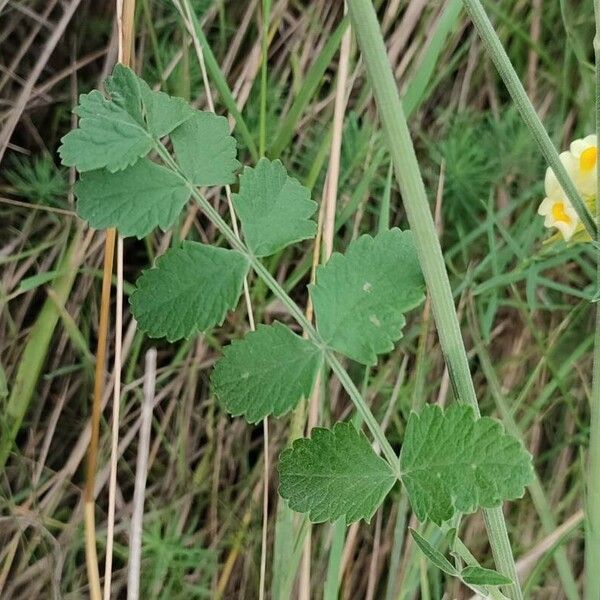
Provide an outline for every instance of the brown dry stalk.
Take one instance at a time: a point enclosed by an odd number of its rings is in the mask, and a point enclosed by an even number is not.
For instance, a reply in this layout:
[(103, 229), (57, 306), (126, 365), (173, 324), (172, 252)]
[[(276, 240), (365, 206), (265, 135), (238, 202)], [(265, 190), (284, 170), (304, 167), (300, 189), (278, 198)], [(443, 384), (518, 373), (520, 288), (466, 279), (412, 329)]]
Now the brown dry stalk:
[[(85, 544), (88, 579), (91, 600), (101, 600), (102, 595), (100, 585), (97, 553), (96, 549), (94, 488), (97, 463), (101, 406), (104, 389), (104, 376), (109, 322), (111, 283), (116, 235), (116, 230), (111, 228), (106, 231), (104, 254), (103, 277), (96, 358), (94, 392), (93, 396), (90, 443), (88, 450), (86, 478), (84, 496)], [(135, 0), (117, 0), (117, 16), (120, 27), (119, 46), (119, 63), (130, 66), (133, 44), (133, 33)]]

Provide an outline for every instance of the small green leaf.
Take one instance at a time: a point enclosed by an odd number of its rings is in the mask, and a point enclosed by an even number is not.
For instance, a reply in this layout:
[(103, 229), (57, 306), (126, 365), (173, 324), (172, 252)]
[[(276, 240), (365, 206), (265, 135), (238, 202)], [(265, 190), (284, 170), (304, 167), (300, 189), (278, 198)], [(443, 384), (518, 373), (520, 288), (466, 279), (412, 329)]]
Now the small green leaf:
[(228, 412), (234, 416), (243, 415), (249, 423), (255, 423), (270, 415), (280, 417), (295, 407), (301, 399), (309, 397), (322, 361), (322, 354), (313, 343), (295, 334), (287, 327), (277, 322), (271, 326), (259, 325), (257, 330), (246, 335), (244, 339), (234, 342), (223, 350), (223, 357), (217, 362), (211, 378), (213, 390)]
[(446, 573), (453, 576), (458, 576), (459, 574), (458, 570), (446, 559), (444, 555), (433, 546), (423, 537), (419, 533), (413, 529), (409, 528), (411, 534), (416, 543), (424, 554), (434, 566)]
[(531, 457), (518, 440), (504, 432), (501, 424), (490, 418), (475, 419), (473, 411), (469, 406), (454, 404), (444, 412), (438, 405), (427, 405), (418, 413), (412, 412), (409, 418), (400, 457), (401, 479), (407, 490), (412, 507), (420, 522), (429, 519), (438, 525), (452, 517), (456, 512), (469, 513), (480, 507), (490, 508), (498, 506), (505, 500), (518, 498), (523, 495), (525, 487), (532, 479)]
[(236, 158), (236, 141), (229, 133), (229, 127), (227, 119), (216, 115), (210, 112), (200, 112), (196, 111), (194, 115), (173, 131), (171, 136), (177, 160), (183, 172), (197, 186), (223, 185), (233, 183), (235, 179), (235, 173), (240, 166)]
[(289, 507), (298, 512), (307, 513), (312, 522), (336, 521), (339, 517), (344, 517), (346, 524), (363, 519), (368, 522), (396, 481), (394, 474), (386, 461), (376, 455), (365, 435), (357, 430), (351, 423), (338, 423), (331, 429), (316, 428), (311, 431), (312, 437), (295, 440), (292, 446), (281, 454), (278, 468), (280, 476), (279, 494), (289, 501)]
[(145, 127), (153, 137), (159, 138), (168, 134), (196, 113), (184, 99), (170, 96), (160, 91), (153, 91), (145, 81), (137, 76), (132, 70), (118, 63), (114, 68), (112, 76), (107, 79), (106, 86), (112, 100), (127, 111), (136, 121)]
[(317, 204), (310, 199), (310, 192), (295, 179), (289, 176), (280, 160), (272, 161), (262, 157), (255, 168), (246, 167), (240, 177), (240, 185), (239, 194), (233, 196), (233, 202), (240, 219), (247, 244), (256, 256), (268, 256), (294, 242), (314, 237), (316, 233), (316, 223), (310, 218), (316, 210)]
[(144, 272), (137, 282), (137, 288), (130, 297), (131, 310), (141, 329), (151, 337), (165, 337), (170, 341), (186, 338), (199, 331), (204, 331), (222, 323), (228, 310), (236, 306), (249, 265), (245, 257), (236, 251), (219, 248), (194, 242), (184, 241), (180, 247), (172, 248), (157, 260), (156, 267)]
[(104, 168), (112, 172), (119, 171), (133, 164), (141, 157), (145, 156), (153, 146), (153, 139), (136, 120), (122, 108), (113, 102), (108, 100), (98, 91), (94, 90), (88, 94), (81, 95), (79, 104), (75, 111), (80, 117), (79, 127), (71, 131), (62, 138), (62, 144), (58, 151), (65, 166), (75, 166), (79, 172), (84, 172)]
[(115, 227), (123, 237), (134, 236), (142, 238), (158, 226), (164, 231), (171, 227), (189, 198), (190, 192), (184, 181), (171, 171), (146, 159), (142, 159), (127, 169), (113, 174), (101, 169), (83, 174), (74, 189), (78, 199), (77, 208), (78, 215), (96, 229)]
[(491, 585), (496, 586), (505, 585), (509, 585), (513, 583), (511, 579), (496, 571), (478, 566), (468, 566), (461, 571), (460, 576), (465, 583), (473, 585)]
[(400, 338), (405, 324), (405, 312), (418, 306), (424, 300), (424, 285), (411, 232), (401, 232), (398, 228), (380, 233), (374, 238), (366, 234), (351, 243), (345, 255), (334, 253), (327, 263), (317, 269), (316, 284), (309, 287), (314, 305), (318, 330), (326, 342), (334, 349), (363, 364), (374, 365), (378, 354), (392, 350), (394, 342)]

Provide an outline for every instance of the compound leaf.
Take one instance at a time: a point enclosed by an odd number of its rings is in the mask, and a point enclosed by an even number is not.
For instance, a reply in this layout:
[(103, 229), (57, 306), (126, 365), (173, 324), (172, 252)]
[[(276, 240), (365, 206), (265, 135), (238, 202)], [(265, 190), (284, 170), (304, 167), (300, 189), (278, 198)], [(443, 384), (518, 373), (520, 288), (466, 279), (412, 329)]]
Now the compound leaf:
[(496, 586), (505, 585), (509, 585), (513, 583), (511, 579), (502, 574), (501, 574), (494, 570), (488, 569), (478, 566), (467, 566), (460, 572), (460, 577), (465, 583), (473, 585), (492, 585)]
[(142, 238), (158, 226), (165, 231), (172, 226), (191, 194), (184, 181), (167, 169), (146, 159), (142, 159), (123, 171), (112, 173), (105, 170), (98, 170), (83, 174), (74, 189), (78, 199), (77, 208), (78, 215), (96, 229), (115, 227), (123, 237), (134, 236)]
[(140, 123), (122, 107), (107, 99), (98, 91), (94, 91), (81, 95), (79, 104), (74, 111), (80, 116), (78, 128), (71, 131), (62, 138), (62, 143), (58, 151), (65, 166), (75, 166), (79, 172), (84, 172), (104, 168), (112, 172), (121, 170), (134, 163), (141, 157), (145, 156), (153, 146), (153, 140)]
[(217, 362), (211, 378), (213, 390), (228, 412), (234, 416), (243, 415), (249, 423), (255, 423), (270, 415), (280, 417), (295, 407), (301, 399), (309, 397), (322, 361), (322, 354), (313, 343), (296, 335), (287, 327), (277, 322), (271, 326), (259, 325), (257, 330), (246, 335), (242, 340), (236, 341), (224, 349), (222, 358)]
[(314, 237), (316, 233), (316, 223), (310, 218), (316, 210), (317, 204), (310, 199), (310, 192), (295, 179), (287, 175), (286, 170), (280, 160), (271, 161), (263, 157), (254, 168), (246, 167), (240, 177), (240, 186), (239, 193), (233, 196), (234, 205), (241, 221), (245, 239), (256, 256), (268, 256), (294, 242)]
[(280, 476), (279, 494), (289, 501), (290, 508), (298, 512), (307, 513), (312, 522), (336, 521), (339, 517), (344, 517), (346, 524), (362, 519), (368, 522), (396, 481), (396, 477), (387, 462), (375, 454), (366, 436), (350, 423), (338, 423), (331, 429), (316, 428), (312, 430), (312, 437), (295, 440), (292, 446), (281, 454), (278, 469)]
[(438, 406), (428, 405), (418, 413), (412, 412), (409, 418), (400, 457), (401, 479), (407, 490), (412, 507), (420, 522), (429, 519), (438, 525), (452, 517), (456, 512), (469, 513), (480, 507), (489, 508), (499, 506), (503, 500), (520, 498), (532, 477), (531, 457), (517, 439), (505, 433), (500, 423), (488, 417), (477, 419), (469, 406), (453, 405), (444, 411)]
[(459, 576), (459, 572), (446, 558), (443, 554), (432, 545), (422, 536), (415, 530), (411, 528), (408, 528), (414, 540), (420, 549), (433, 565), (443, 572), (453, 576)]
[(137, 288), (130, 297), (131, 309), (141, 329), (151, 337), (165, 337), (170, 341), (186, 338), (199, 331), (204, 331), (222, 323), (228, 311), (236, 306), (249, 265), (245, 257), (236, 251), (214, 247), (200, 243), (184, 241), (181, 246), (172, 248), (158, 259), (155, 267), (144, 272), (136, 284)]
[(345, 255), (334, 253), (327, 263), (317, 269), (316, 284), (309, 287), (314, 306), (318, 330), (326, 342), (334, 349), (363, 364), (372, 365), (376, 363), (376, 355), (393, 349), (393, 344), (401, 337), (405, 319), (404, 313), (420, 304), (424, 297), (424, 286), (411, 231), (401, 232), (398, 228), (380, 233), (374, 238), (366, 234), (351, 243)]
[(178, 127), (171, 134), (172, 140), (177, 160), (183, 172), (195, 185), (202, 186), (231, 184), (235, 181), (235, 173), (240, 166), (236, 158), (236, 141), (229, 133), (229, 127), (227, 119), (209, 112), (200, 112), (196, 111), (193, 116)]

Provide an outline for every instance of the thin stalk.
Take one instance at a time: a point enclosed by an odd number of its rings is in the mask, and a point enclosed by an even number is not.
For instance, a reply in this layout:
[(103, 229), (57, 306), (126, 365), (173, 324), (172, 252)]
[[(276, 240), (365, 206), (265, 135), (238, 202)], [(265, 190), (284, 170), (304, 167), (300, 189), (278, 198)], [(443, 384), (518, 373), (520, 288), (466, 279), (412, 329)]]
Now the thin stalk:
[[(388, 60), (382, 35), (374, 8), (370, 0), (349, 0), (348, 5), (352, 23), (363, 57), (376, 101), (410, 225), (413, 232), (422, 270), (429, 292), (441, 347), (449, 373), (456, 399), (472, 407), (476, 415), (480, 415), (468, 361), (441, 248), (430, 209), (419, 167), (393, 74)], [(521, 600), (522, 594), (519, 584), (501, 507), (484, 511), (488, 533), (497, 568), (514, 582), (508, 589), (512, 598)]]
[[(269, 28), (271, 12), (271, 0), (262, 0), (262, 31), (261, 48), (262, 52), (260, 98), (259, 154), (261, 158), (265, 156), (267, 132), (267, 93), (268, 71)], [(268, 418), (263, 418), (263, 442), (264, 464), (263, 493), (263, 506), (261, 540), (261, 554), (259, 584), (259, 600), (264, 600), (265, 594), (268, 533), (269, 489), (269, 435)], [(245, 281), (247, 286), (247, 277)]]
[[(91, 600), (101, 600), (102, 594), (100, 586), (95, 527), (95, 506), (94, 489), (97, 464), (102, 396), (104, 392), (107, 341), (109, 325), (110, 301), (116, 230), (112, 228), (106, 231), (105, 238), (103, 275), (96, 359), (91, 421), (91, 433), (87, 456), (86, 475), (84, 494), (85, 551), (88, 580)], [(130, 65), (133, 46), (133, 32), (135, 8), (135, 0), (117, 0), (116, 4), (119, 33), (119, 48), (118, 53), (119, 61), (126, 66)]]
[[(585, 600), (600, 600), (600, 444), (600, 307), (596, 305), (596, 325), (595, 332), (590, 424), (590, 443), (588, 461), (586, 508), (585, 546)], [(594, 39), (594, 47), (596, 71), (596, 134), (600, 133), (600, 0), (594, 0), (594, 9), (596, 32)], [(596, 194), (596, 221), (600, 232), (600, 161), (597, 161), (596, 166), (598, 180)], [(600, 286), (600, 246), (597, 246), (597, 286)], [(600, 234), (595, 241), (600, 242)]]
[(481, 0), (463, 0), (463, 4), (469, 15), (488, 53), (493, 61), (511, 96), (522, 118), (554, 173), (572, 205), (592, 239), (596, 239), (597, 227), (593, 217), (588, 210), (560, 160), (558, 153), (529, 98), (480, 1)]
[(109, 324), (110, 298), (114, 252), (116, 233), (115, 229), (107, 229), (105, 238), (103, 274), (97, 348), (96, 355), (95, 376), (91, 420), (91, 435), (87, 454), (86, 471), (86, 477), (84, 493), (85, 551), (90, 596), (92, 600), (101, 600), (101, 593), (96, 546), (94, 488), (97, 463), (102, 396), (104, 392), (107, 342)]
[(260, 100), (260, 116), (259, 139), (259, 154), (261, 157), (265, 155), (266, 147), (266, 132), (267, 100), (268, 55), (269, 37), (269, 28), (271, 8), (271, 0), (262, 0), (262, 31), (261, 48), (262, 60), (261, 65)]

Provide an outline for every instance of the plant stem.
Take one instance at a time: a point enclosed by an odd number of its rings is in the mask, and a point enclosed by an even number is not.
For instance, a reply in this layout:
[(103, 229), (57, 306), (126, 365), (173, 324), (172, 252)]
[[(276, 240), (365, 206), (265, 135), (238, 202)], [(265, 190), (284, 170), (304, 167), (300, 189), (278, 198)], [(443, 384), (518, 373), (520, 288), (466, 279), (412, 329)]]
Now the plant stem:
[[(588, 462), (585, 539), (585, 600), (600, 600), (600, 441), (600, 306), (596, 304), (596, 323), (594, 345), (593, 376), (591, 399), (590, 432), (590, 440)], [(594, 41), (594, 47), (596, 71), (596, 134), (600, 133), (600, 0), (594, 0), (594, 10), (596, 30)], [(600, 161), (597, 161), (596, 220), (600, 232)], [(600, 247), (597, 247), (597, 274), (596, 283), (600, 288)], [(595, 240), (600, 243), (600, 234)]]
[(481, 0), (463, 0), (463, 4), (469, 15), (510, 94), (525, 124), (534, 138), (545, 158), (555, 174), (559, 182), (590, 236), (595, 240), (597, 227), (594, 219), (585, 205), (561, 161), (558, 153), (529, 98), (480, 1)]
[[(471, 406), (478, 417), (479, 410), (446, 268), (409, 131), (393, 74), (390, 66), (378, 21), (371, 0), (348, 0), (350, 16), (365, 63), (377, 105), (409, 221), (413, 232), (422, 270), (430, 294), (433, 312), (437, 326), (440, 343), (448, 369), (456, 399)], [(513, 598), (520, 600), (522, 595), (501, 508), (484, 510), (488, 533), (497, 568), (514, 582), (508, 589)]]

